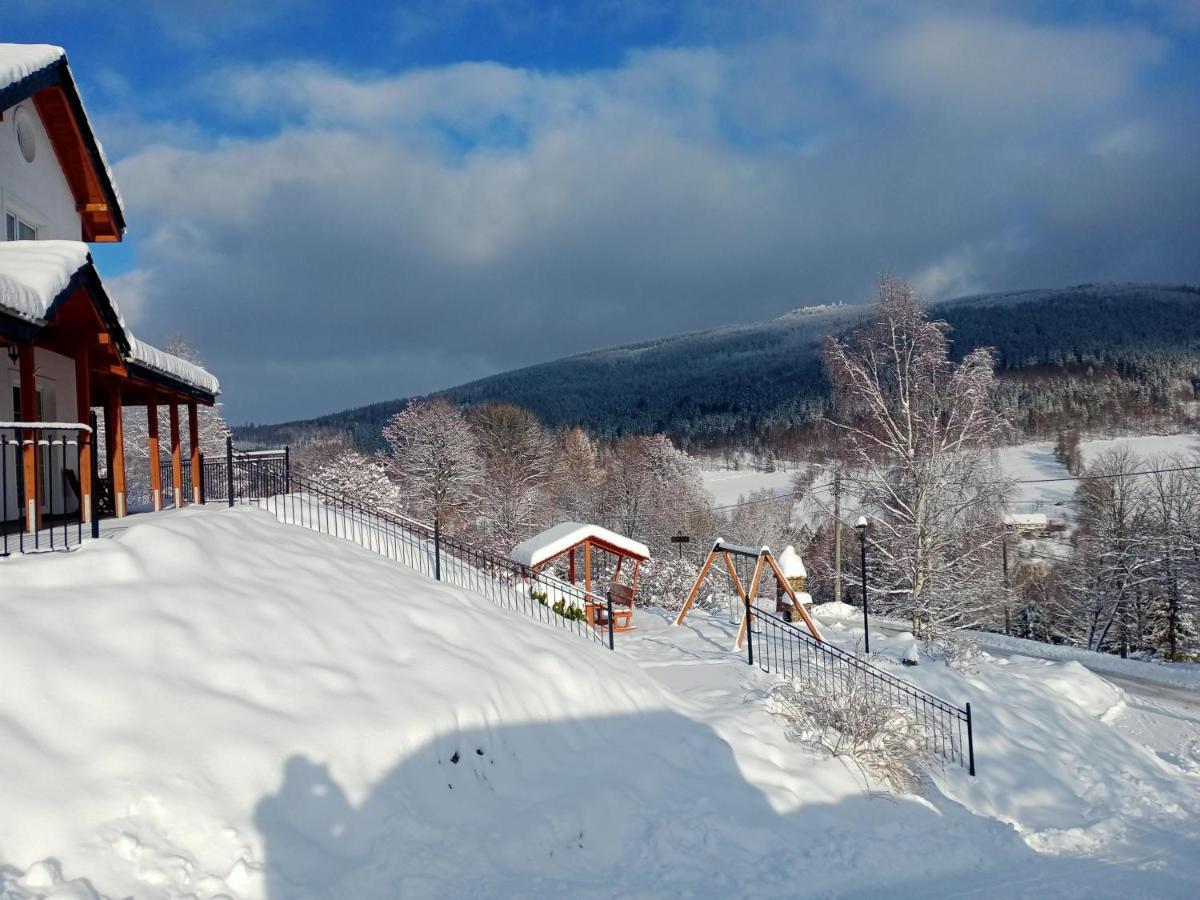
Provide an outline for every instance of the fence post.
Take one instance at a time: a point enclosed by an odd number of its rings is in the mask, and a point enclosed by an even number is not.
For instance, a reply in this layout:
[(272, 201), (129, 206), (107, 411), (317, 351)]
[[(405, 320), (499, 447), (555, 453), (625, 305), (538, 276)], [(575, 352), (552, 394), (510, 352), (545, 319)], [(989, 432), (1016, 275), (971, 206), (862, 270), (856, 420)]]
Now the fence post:
[(291, 493), (291, 478), (290, 455), (290, 446), (285, 444), (284, 453), (285, 483), (285, 488), (284, 493)]
[(7, 518), (7, 453), (8, 441), (3, 432), (0, 430), (0, 522), (3, 526), (3, 557), (9, 556)]
[(969, 775), (973, 777), (976, 775), (975, 761), (973, 741), (973, 726), (971, 705), (968, 701), (965, 706), (966, 711), (969, 769)]
[(752, 666), (754, 662), (753, 641), (753, 631), (752, 612), (753, 606), (749, 594), (746, 594), (745, 601), (746, 633), (746, 639), (748, 654), (748, 664)]
[(613, 604), (610, 590), (607, 596), (607, 615), (608, 619), (607, 624), (609, 649), (614, 651), (614, 633)]
[(435, 513), (434, 533), (435, 551), (435, 579), (441, 581), (440, 550), (440, 513)]
[(206, 480), (206, 476), (205, 472), (206, 464), (205, 454), (201, 452), (199, 455), (199, 478), (198, 493), (200, 505), (205, 505), (207, 501)]
[(91, 535), (93, 539), (99, 539), (99, 509), (96, 501), (99, 490), (98, 460), (99, 454), (97, 443), (97, 432), (98, 422), (96, 412), (90, 412), (91, 440), (90, 467), (91, 485), (91, 495), (89, 499), (90, 509), (90, 515)]
[(227, 488), (228, 504), (231, 508), (234, 504), (234, 485), (233, 454), (232, 439), (231, 435), (227, 435), (226, 444)]

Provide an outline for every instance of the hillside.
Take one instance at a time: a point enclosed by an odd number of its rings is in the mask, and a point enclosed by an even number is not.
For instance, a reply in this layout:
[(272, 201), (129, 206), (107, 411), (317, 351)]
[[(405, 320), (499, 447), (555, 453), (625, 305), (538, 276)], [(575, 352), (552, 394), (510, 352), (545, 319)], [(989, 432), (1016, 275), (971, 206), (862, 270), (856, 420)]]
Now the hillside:
[[(966, 891), (975, 896), (1194, 896), (1200, 804), (1189, 762), (1131, 735), (1132, 716), (1120, 691), (1073, 663), (984, 659), (965, 675), (926, 655), (915, 669), (900, 666), (912, 635), (872, 636), (876, 662), (934, 692), (975, 703), (980, 775), (936, 767), (914, 793), (895, 793), (790, 731), (761, 696), (771, 679), (730, 650), (732, 624), (698, 612), (680, 629), (649, 608), (615, 654), (364, 550), (244, 507), (158, 514), (70, 554), (0, 561), (0, 674), (8, 688), (0, 699), (0, 764), (6, 774), (5, 819), (0, 825), (0, 896), (7, 898), (181, 898), (687, 896), (792, 895), (926, 897)], [(828, 639), (854, 647), (856, 618), (825, 620)]]
[[(778, 432), (811, 421), (823, 411), (829, 390), (820, 363), (820, 344), (826, 335), (846, 331), (865, 313), (864, 306), (835, 305), (799, 309), (769, 321), (725, 327), (582, 354), (507, 372), (452, 388), (443, 393), (462, 404), (501, 400), (528, 407), (550, 426), (580, 424), (601, 435), (663, 430), (685, 443), (714, 443), (758, 437), (771, 428)], [(1067, 424), (1097, 427), (1120, 422), (1131, 415), (1174, 421), (1187, 414), (1200, 383), (1200, 287), (1133, 284), (1108, 284), (968, 296), (934, 305), (933, 313), (950, 322), (954, 353), (959, 356), (978, 346), (996, 347), (1001, 380), (999, 401), (1018, 426), (1031, 434), (1043, 434)], [(385, 420), (404, 405), (400, 399), (279, 426), (252, 426), (239, 429), (240, 439), (284, 444), (313, 426), (353, 432), (361, 444), (372, 447)]]

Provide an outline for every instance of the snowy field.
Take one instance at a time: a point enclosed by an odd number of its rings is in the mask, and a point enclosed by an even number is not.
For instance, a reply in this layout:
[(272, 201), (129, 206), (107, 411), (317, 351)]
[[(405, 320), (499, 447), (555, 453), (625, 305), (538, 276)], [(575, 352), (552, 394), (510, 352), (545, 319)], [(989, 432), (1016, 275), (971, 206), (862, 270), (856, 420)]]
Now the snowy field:
[[(742, 501), (754, 492), (766, 489), (783, 495), (791, 490), (792, 470), (782, 470), (772, 473), (744, 470), (706, 470), (701, 472), (702, 480), (715, 505), (724, 506)], [(999, 464), (1008, 475), (1019, 481), (1067, 478), (1071, 474), (1053, 457), (1053, 442), (1045, 441), (1003, 447), (998, 452)], [(1085, 462), (1110, 449), (1124, 445), (1140, 456), (1148, 458), (1170, 454), (1192, 455), (1200, 452), (1200, 434), (1156, 435), (1083, 440), (1080, 445)], [(1013, 512), (1044, 512), (1053, 517), (1070, 518), (1069, 510), (1059, 505), (1073, 498), (1075, 483), (1070, 481), (1048, 483), (1018, 484), (1012, 494)], [(827, 478), (820, 476), (813, 485), (824, 504), (828, 504), (829, 487)], [(803, 514), (811, 517), (819, 513), (815, 510), (805, 510)]]
[[(136, 898), (770, 896), (1195, 896), (1200, 886), (1200, 723), (1178, 722), (1171, 753), (1153, 746), (1154, 720), (1130, 730), (1123, 692), (1074, 663), (985, 657), (974, 673), (960, 674), (933, 660), (901, 669), (912, 638), (871, 634), (882, 664), (959, 704), (970, 699), (976, 711), (979, 778), (947, 769), (915, 795), (892, 795), (839, 760), (791, 739), (760, 699), (770, 679), (729, 651), (734, 624), (697, 612), (679, 629), (653, 610), (642, 610), (616, 655), (430, 580), (347, 542), (277, 522), (262, 511), (240, 508), (159, 514), (71, 554), (0, 561), (0, 768), (5, 774), (0, 820), (0, 898)], [(828, 615), (828, 636), (849, 646), (857, 642), (855, 623)]]

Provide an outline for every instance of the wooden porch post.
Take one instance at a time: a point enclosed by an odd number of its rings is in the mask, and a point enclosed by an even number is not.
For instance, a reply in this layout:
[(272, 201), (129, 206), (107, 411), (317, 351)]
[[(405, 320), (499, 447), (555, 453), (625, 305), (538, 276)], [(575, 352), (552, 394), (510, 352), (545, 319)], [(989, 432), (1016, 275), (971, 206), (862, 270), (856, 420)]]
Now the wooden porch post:
[(197, 504), (203, 504), (202, 480), (197, 405), (195, 401), (189, 400), (187, 404), (190, 450), (190, 459), (193, 496), (193, 502)]
[(152, 506), (154, 511), (161, 511), (163, 507), (158, 409), (157, 389), (151, 388), (149, 400), (147, 406), (148, 442), (148, 450), (152, 499)]
[(176, 509), (183, 508), (183, 494), (181, 440), (178, 403), (173, 399), (169, 405), (170, 451), (172, 470), (172, 480), (174, 505)]
[[(79, 461), (80, 509), (82, 521), (89, 524), (92, 520), (93, 500), (93, 487), (91, 479), (92, 457), (94, 450), (94, 436), (90, 432), (82, 431), (78, 435)], [(91, 411), (91, 380), (89, 350), (87, 344), (83, 344), (79, 349), (75, 358), (77, 409), (76, 417), (78, 422), (85, 424), (89, 423)]]
[(123, 412), (120, 383), (116, 378), (109, 381), (105, 420), (107, 449), (109, 454), (108, 467), (112, 486), (114, 513), (119, 518), (127, 515), (126, 492), (126, 477), (124, 449)]
[(574, 547), (569, 552), (569, 580), (572, 585), (574, 585), (576, 581), (576, 557)]
[[(34, 532), (40, 528), (41, 521), (40, 496), (40, 468), (37, 464), (37, 432), (32, 429), (24, 429), (22, 443), (25, 518), (27, 531)], [(19, 417), (26, 422), (38, 421), (35, 371), (35, 348), (30, 342), (19, 346), (19, 373), (21, 408)]]

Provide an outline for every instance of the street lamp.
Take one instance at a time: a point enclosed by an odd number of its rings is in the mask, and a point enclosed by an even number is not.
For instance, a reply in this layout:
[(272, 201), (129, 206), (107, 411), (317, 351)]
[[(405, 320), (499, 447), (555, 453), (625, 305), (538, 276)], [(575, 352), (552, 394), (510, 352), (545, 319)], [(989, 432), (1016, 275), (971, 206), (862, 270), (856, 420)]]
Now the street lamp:
[(864, 652), (869, 655), (869, 631), (866, 564), (866, 537), (869, 524), (865, 516), (859, 515), (854, 527), (860, 539), (861, 561), (862, 599), (864, 630)]

